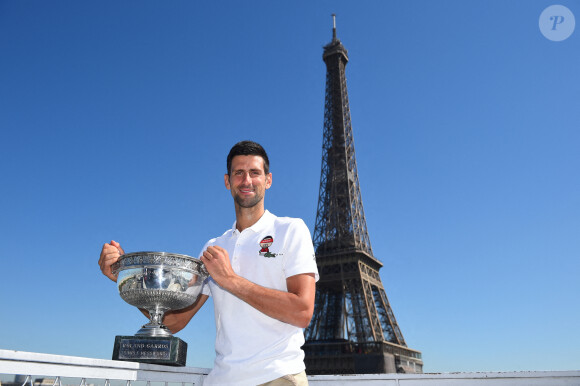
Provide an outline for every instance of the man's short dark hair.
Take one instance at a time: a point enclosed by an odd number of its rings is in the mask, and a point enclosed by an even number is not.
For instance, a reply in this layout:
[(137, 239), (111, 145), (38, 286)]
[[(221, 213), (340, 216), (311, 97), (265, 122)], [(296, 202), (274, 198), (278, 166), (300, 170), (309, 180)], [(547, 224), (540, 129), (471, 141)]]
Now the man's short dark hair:
[(232, 147), (227, 157), (227, 171), (229, 176), (231, 173), (231, 164), (234, 157), (240, 155), (253, 155), (262, 157), (264, 166), (264, 170), (265, 174), (269, 174), (269, 160), (266, 152), (264, 148), (259, 144), (255, 142), (246, 140), (239, 142)]

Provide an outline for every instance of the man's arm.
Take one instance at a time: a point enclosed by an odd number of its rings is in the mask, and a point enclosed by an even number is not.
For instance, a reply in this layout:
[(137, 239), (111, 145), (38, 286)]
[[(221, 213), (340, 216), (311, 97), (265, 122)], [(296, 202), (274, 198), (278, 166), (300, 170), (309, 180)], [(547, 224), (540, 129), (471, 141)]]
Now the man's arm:
[(306, 328), (310, 322), (314, 310), (315, 288), (315, 277), (313, 273), (297, 274), (286, 279), (288, 292), (262, 287), (236, 274), (232, 269), (227, 251), (219, 246), (210, 246), (204, 252), (201, 259), (214, 281), (226, 290), (268, 316), (301, 328)]

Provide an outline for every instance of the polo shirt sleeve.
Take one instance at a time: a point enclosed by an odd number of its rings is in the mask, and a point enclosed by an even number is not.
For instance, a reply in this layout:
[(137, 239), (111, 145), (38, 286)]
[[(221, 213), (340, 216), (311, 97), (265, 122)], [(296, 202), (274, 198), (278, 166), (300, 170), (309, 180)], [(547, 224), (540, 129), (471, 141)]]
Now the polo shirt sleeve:
[(284, 252), (284, 272), (286, 278), (299, 274), (310, 273), (314, 273), (316, 282), (319, 278), (314, 251), (311, 235), (309, 229), (302, 219), (295, 219), (290, 225), (286, 236)]

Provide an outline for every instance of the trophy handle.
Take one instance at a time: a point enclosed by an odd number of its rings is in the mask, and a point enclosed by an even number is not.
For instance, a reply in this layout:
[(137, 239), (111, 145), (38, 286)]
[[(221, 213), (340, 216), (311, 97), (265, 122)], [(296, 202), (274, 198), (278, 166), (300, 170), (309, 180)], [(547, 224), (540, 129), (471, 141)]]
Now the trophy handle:
[(203, 263), (200, 263), (199, 266), (199, 270), (205, 277), (209, 277), (210, 276), (208, 271), (207, 270), (207, 269)]

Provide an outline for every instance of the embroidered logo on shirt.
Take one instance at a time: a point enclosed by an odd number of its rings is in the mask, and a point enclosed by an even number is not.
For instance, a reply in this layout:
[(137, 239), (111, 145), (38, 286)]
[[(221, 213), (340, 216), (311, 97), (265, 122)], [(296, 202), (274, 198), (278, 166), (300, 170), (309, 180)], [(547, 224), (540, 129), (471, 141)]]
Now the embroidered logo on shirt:
[(277, 256), (277, 254), (276, 253), (272, 253), (269, 251), (269, 247), (273, 244), (273, 240), (272, 236), (266, 236), (261, 240), (259, 244), (261, 248), (258, 254), (268, 258), (269, 258)]

